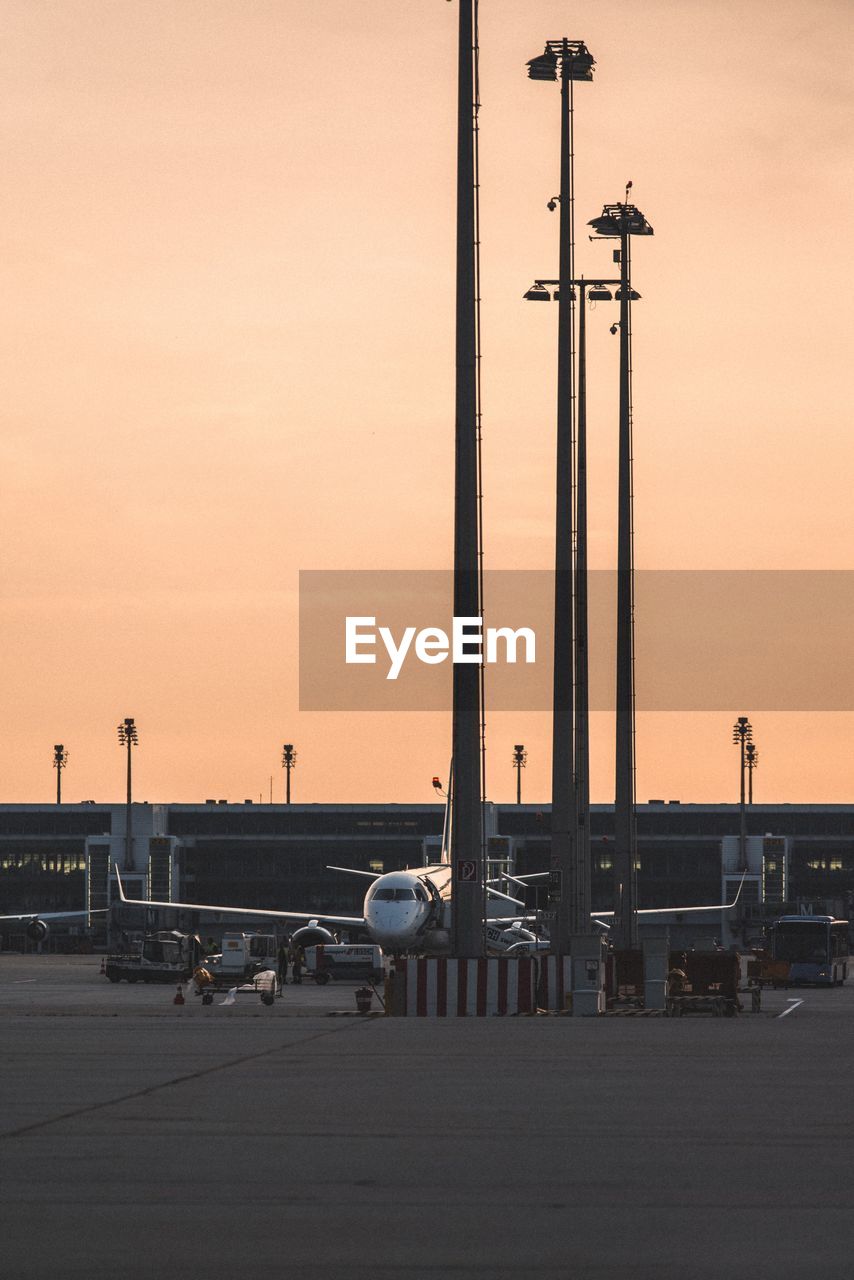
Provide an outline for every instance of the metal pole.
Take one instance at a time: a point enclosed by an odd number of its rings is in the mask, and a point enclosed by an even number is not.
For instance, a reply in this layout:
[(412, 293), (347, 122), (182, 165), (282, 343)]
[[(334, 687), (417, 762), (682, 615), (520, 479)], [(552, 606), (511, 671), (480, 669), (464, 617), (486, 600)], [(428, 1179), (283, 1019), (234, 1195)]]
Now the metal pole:
[(581, 934), (589, 932), (591, 907), (591, 857), (590, 834), (588, 621), (587, 538), (586, 383), (586, 282), (578, 281), (579, 294), (577, 435), (576, 452), (577, 471), (576, 512), (577, 535), (575, 596), (576, 726), (575, 739), (578, 817), (576, 859), (578, 871), (574, 915), (573, 932)]
[(286, 767), (286, 804), (291, 805), (291, 765), (289, 761)]
[(573, 254), (571, 167), (572, 139), (572, 82), (569, 76), (568, 44), (565, 40), (561, 62), (561, 138), (559, 291), (556, 486), (555, 585), (553, 696), (552, 802), (550, 858), (550, 909), (555, 915), (550, 935), (557, 955), (568, 954), (575, 907), (577, 811), (573, 758), (574, 706), (573, 581), (573, 311), (572, 300)]
[(740, 868), (743, 872), (747, 867), (746, 859), (746, 821), (745, 798), (745, 759), (746, 733), (743, 726), (740, 736), (740, 833), (739, 837), (740, 845)]
[(60, 763), (57, 763), (57, 784), (56, 801), (57, 805), (61, 804), (61, 781), (62, 767)]
[[(478, 510), (477, 505), (477, 378), (474, 155), (474, 40), (477, 0), (460, 0), (458, 67), (455, 452), (454, 615), (458, 618), (480, 618)], [(453, 869), (452, 953), (461, 958), (481, 956), (484, 948), (483, 919), (484, 881), (479, 743), (481, 666), (471, 663), (454, 663), (452, 728), (454, 813), (451, 834), (451, 858)]]
[(517, 777), (517, 788), (516, 801), (517, 805), (521, 805), (521, 762), (517, 761), (516, 767)]
[(128, 731), (127, 738), (127, 790), (126, 813), (126, 870), (130, 871), (134, 870), (134, 860), (132, 826), (132, 765), (131, 761), (132, 749), (132, 734)]
[(633, 615), (632, 465), (631, 446), (630, 327), (630, 240), (628, 216), (624, 205), (620, 220), (621, 236), (619, 427), (618, 561), (617, 570), (616, 750), (615, 791), (615, 918), (614, 939), (616, 947), (635, 948), (638, 942), (636, 910), (634, 756)]

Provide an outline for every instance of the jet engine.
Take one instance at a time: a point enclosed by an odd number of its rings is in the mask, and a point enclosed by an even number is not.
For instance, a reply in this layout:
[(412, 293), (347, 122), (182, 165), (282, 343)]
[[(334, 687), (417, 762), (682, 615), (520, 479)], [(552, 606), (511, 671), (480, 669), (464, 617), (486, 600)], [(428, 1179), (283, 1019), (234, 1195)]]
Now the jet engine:
[(336, 936), (328, 929), (313, 920), (308, 924), (297, 929), (292, 935), (292, 945), (304, 948), (324, 944), (335, 944), (337, 940)]
[(41, 943), (46, 939), (49, 933), (49, 925), (44, 921), (34, 917), (27, 925), (25, 931), (28, 939), (36, 943)]

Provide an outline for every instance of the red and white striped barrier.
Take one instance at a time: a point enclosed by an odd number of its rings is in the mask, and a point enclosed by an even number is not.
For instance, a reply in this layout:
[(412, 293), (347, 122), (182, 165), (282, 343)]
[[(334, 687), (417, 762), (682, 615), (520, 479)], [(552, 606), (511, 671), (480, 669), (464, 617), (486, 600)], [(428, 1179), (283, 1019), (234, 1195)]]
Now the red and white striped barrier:
[(539, 954), (539, 976), (536, 995), (539, 1008), (563, 1012), (567, 1007), (567, 997), (572, 994), (571, 975), (571, 960), (568, 955), (559, 960), (557, 956), (547, 953)]
[(405, 1009), (398, 1001), (394, 1011), (405, 1016), (451, 1017), (529, 1014), (536, 1010), (534, 986), (536, 978), (536, 967), (531, 957), (494, 957), (466, 960), (439, 958), (404, 959), (397, 962), (394, 983), (402, 982), (405, 995)]

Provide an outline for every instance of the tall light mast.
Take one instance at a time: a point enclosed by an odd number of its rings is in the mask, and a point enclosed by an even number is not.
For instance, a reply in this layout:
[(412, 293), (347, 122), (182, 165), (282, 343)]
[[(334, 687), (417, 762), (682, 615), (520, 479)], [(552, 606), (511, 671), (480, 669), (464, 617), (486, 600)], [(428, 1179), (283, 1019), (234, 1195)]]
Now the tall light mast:
[(653, 229), (641, 212), (627, 201), (631, 183), (626, 185), (626, 202), (605, 206), (601, 215), (589, 222), (598, 236), (619, 239), (620, 283), (619, 293), (620, 311), (619, 433), (616, 702), (614, 904), (615, 916), (611, 935), (617, 948), (633, 948), (638, 946), (636, 871), (635, 762), (633, 495), (631, 372), (631, 298), (630, 246), (632, 235), (653, 235)]
[[(459, 0), (457, 157), (456, 333), (454, 573), (453, 606), (455, 619), (482, 617), (479, 500), (479, 375), (477, 163), (477, 0)], [(459, 958), (477, 957), (484, 953), (484, 911), (485, 903), (480, 741), (482, 702), (482, 667), (477, 660), (453, 664), (452, 717), (452, 781), (453, 809), (450, 844), (453, 879), (452, 951)]]
[(564, 39), (547, 41), (544, 52), (527, 63), (530, 79), (561, 82), (560, 218), (557, 413), (555, 573), (551, 841), (549, 888), (552, 942), (558, 955), (568, 954), (571, 934), (589, 930), (589, 920), (581, 916), (578, 824), (578, 802), (574, 760), (575, 709), (574, 558), (574, 398), (574, 190), (573, 83), (592, 80), (593, 59), (583, 42)]

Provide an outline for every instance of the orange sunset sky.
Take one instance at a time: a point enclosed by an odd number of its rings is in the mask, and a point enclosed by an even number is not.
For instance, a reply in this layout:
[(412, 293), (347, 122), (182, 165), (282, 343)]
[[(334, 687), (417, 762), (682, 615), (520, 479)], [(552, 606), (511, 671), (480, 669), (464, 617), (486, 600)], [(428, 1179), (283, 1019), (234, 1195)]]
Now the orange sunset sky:
[[(449, 715), (299, 713), (297, 690), (297, 593), (299, 569), (449, 568), (452, 548), (456, 2), (421, 0), (3, 0), (3, 173), (2, 675), (0, 679), (0, 802), (52, 800), (52, 744), (69, 747), (63, 799), (121, 800), (125, 768), (114, 727), (127, 714), (139, 724), (135, 796), (153, 801), (239, 800), (282, 795), (281, 743), (292, 740), (300, 751), (293, 796), (300, 801), (425, 801), (449, 757)], [(594, 83), (576, 89), (578, 271), (609, 273), (610, 247), (588, 243), (582, 225), (634, 180), (633, 196), (657, 233), (634, 247), (634, 375), (637, 565), (650, 569), (851, 569), (853, 444), (847, 400), (851, 358), (851, 6), (843, 0), (580, 0), (482, 0), (480, 7), (486, 561), (490, 568), (549, 568), (552, 562), (556, 309), (520, 300), (533, 277), (556, 275), (558, 222), (544, 207), (558, 188), (559, 87), (526, 80), (525, 64), (551, 38), (584, 39), (597, 61)], [(638, 724), (638, 799), (737, 800), (736, 714), (751, 714), (760, 755), (757, 801), (852, 801), (853, 713), (806, 715), (736, 706), (712, 714), (641, 714)], [(591, 565), (610, 569), (615, 559), (617, 346), (606, 305), (589, 317)], [(501, 714), (488, 724), (489, 798), (513, 798), (512, 743), (527, 744), (526, 798), (549, 799), (550, 724), (546, 714)], [(613, 800), (611, 716), (592, 717), (592, 799)]]

